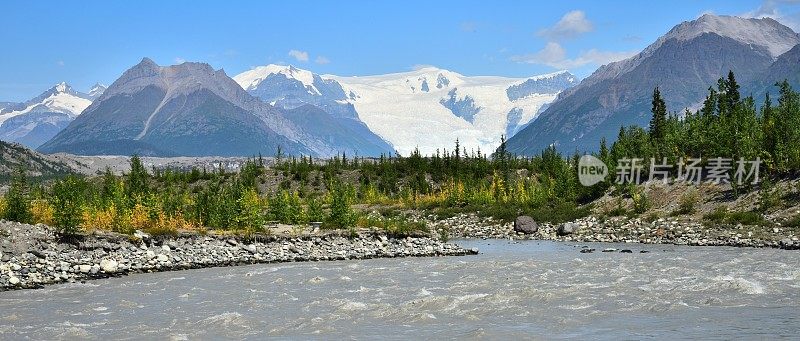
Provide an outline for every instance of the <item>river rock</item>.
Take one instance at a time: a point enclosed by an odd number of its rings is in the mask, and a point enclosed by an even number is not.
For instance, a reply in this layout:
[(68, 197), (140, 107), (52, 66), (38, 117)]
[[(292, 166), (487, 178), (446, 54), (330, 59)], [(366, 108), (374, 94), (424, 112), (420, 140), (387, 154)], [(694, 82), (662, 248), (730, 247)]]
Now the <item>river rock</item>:
[(18, 278), (15, 276), (11, 276), (8, 280), (9, 284), (14, 285), (18, 285), (20, 282), (19, 278)]
[(116, 260), (110, 259), (102, 259), (100, 263), (100, 267), (104, 272), (109, 273), (113, 273), (117, 271), (118, 267), (118, 263)]
[(572, 234), (576, 231), (578, 227), (577, 224), (571, 222), (560, 224), (557, 230), (557, 234), (560, 236), (568, 235)]
[(514, 231), (523, 233), (528, 234), (533, 234), (538, 232), (538, 225), (531, 216), (520, 216), (515, 219), (514, 224)]
[(139, 230), (136, 230), (133, 234), (133, 236), (139, 239), (143, 240), (147, 240), (151, 238), (151, 237), (149, 234)]

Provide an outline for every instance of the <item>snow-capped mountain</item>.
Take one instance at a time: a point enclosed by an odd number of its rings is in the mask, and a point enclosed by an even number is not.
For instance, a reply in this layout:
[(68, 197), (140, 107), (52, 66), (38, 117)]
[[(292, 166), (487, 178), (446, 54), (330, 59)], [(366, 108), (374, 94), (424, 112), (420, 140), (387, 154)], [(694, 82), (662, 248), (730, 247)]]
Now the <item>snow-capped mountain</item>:
[(89, 98), (93, 101), (95, 100), (103, 94), (107, 88), (108, 87), (100, 83), (96, 83), (89, 91), (87, 94)]
[[(706, 96), (708, 87), (716, 84), (717, 80), (732, 70), (740, 84), (762, 83), (762, 89), (792, 74), (778, 75), (798, 68), (792, 65), (793, 58), (779, 58), (800, 43), (800, 36), (789, 28), (770, 18), (757, 19), (706, 14), (695, 20), (687, 21), (677, 25), (638, 54), (630, 58), (602, 66), (578, 85), (565, 91), (532, 123), (510, 139), (508, 149), (519, 154), (533, 155), (552, 144), (563, 152), (592, 151), (597, 148), (601, 139), (614, 140), (621, 126), (639, 125), (646, 127), (650, 119), (651, 97), (653, 89), (658, 86), (669, 110), (681, 112), (684, 108), (697, 108)], [(765, 73), (774, 63), (784, 63), (787, 67), (776, 67), (772, 73)]]
[(54, 86), (35, 98), (25, 102), (16, 104), (0, 110), (0, 140), (18, 142), (34, 149), (51, 138), (79, 115), (91, 104), (91, 96), (77, 91), (63, 82)]
[(362, 131), (334, 119), (328, 114), (310, 105), (285, 110), (274, 107), (249, 94), (222, 70), (215, 70), (209, 64), (190, 62), (169, 66), (160, 66), (145, 57), (140, 63), (127, 70), (93, 103), (66, 128), (38, 149), (46, 153), (61, 152), (91, 155), (129, 155), (134, 154), (160, 156), (251, 156), (259, 154), (272, 155), (280, 148), (286, 153), (297, 155), (301, 154), (325, 157), (344, 152), (350, 155), (378, 155), (391, 152), (390, 146), (376, 137), (381, 144), (373, 144), (366, 134), (373, 134), (364, 127)]
[(406, 155), (418, 148), (423, 154), (432, 154), (438, 149), (451, 148), (457, 138), (466, 149), (490, 151), (499, 145), (501, 135), (511, 136), (534, 119), (541, 109), (556, 98), (559, 92), (578, 83), (576, 77), (565, 71), (528, 78), (513, 78), (482, 76), (473, 77), (442, 69), (430, 67), (408, 72), (371, 76), (351, 77), (320, 75), (291, 66), (267, 65), (242, 73), (234, 78), (245, 90), (276, 106), (290, 108), (306, 104), (312, 104), (336, 116), (356, 118), (364, 122), (369, 129), (393, 145), (399, 153)]

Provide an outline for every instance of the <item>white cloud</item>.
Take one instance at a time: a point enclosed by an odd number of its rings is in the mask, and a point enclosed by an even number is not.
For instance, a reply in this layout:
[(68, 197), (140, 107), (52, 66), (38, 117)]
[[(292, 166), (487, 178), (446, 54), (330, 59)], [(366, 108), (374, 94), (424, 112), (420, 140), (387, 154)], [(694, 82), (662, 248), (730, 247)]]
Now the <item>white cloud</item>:
[(309, 61), (309, 57), (308, 52), (296, 50), (295, 51), (294, 49), (289, 51), (288, 55), (296, 59), (297, 61), (302, 62), (307, 62)]
[(548, 38), (551, 40), (561, 40), (575, 37), (581, 34), (590, 32), (594, 29), (593, 25), (586, 17), (585, 12), (578, 10), (567, 12), (553, 27), (541, 30), (537, 34), (540, 36)]
[(800, 4), (800, 0), (764, 0), (759, 7), (751, 11), (741, 14), (740, 16), (748, 18), (759, 18), (768, 17), (774, 19), (795, 30), (800, 30), (800, 19), (797, 14), (793, 15), (788, 15), (782, 12), (779, 7), (783, 4), (790, 4), (795, 5)]
[(314, 63), (323, 65), (325, 64), (329, 64), (330, 62), (330, 60), (323, 56), (317, 56)]
[(587, 65), (599, 66), (628, 58), (636, 54), (636, 51), (603, 51), (596, 49), (592, 49), (581, 52), (576, 58), (568, 59), (566, 50), (559, 44), (555, 42), (548, 42), (543, 49), (535, 53), (523, 55), (512, 56), (510, 60), (522, 63), (537, 64), (545, 65), (559, 69), (573, 69)]
[(175, 63), (178, 64), (182, 64), (186, 62), (186, 60), (180, 57), (176, 57), (174, 60)]

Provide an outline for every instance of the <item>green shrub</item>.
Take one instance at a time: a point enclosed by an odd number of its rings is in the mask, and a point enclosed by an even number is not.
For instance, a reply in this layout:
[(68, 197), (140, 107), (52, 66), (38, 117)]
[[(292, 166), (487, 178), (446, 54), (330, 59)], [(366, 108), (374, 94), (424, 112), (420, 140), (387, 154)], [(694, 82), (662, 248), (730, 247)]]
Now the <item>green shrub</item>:
[(308, 200), (307, 207), (307, 217), (310, 222), (322, 222), (324, 219), (324, 214), (321, 202), (317, 198), (312, 198)]
[(30, 211), (30, 198), (28, 181), (24, 168), (19, 168), (14, 172), (8, 192), (5, 195), (5, 208), (3, 214), (3, 219), (25, 223), (30, 223), (32, 220), (32, 214)]
[(758, 210), (762, 212), (766, 212), (773, 208), (777, 207), (781, 204), (781, 200), (782, 194), (779, 187), (774, 184), (771, 180), (767, 179), (761, 183), (761, 187), (759, 191)]
[(620, 196), (621, 197), (617, 197), (617, 199), (615, 207), (603, 213), (606, 215), (612, 217), (621, 216), (625, 216), (629, 213), (627, 209), (625, 208), (622, 197)]
[(52, 188), (53, 202), (54, 211), (53, 218), (55, 226), (60, 234), (67, 237), (76, 235), (79, 233), (82, 220), (83, 191), (86, 187), (86, 183), (74, 176), (69, 176), (64, 179), (55, 182)]
[(633, 205), (634, 212), (637, 214), (643, 214), (648, 210), (650, 206), (650, 202), (647, 196), (644, 191), (645, 190), (639, 189), (634, 189), (631, 194)]
[(352, 186), (346, 185), (339, 183), (334, 183), (330, 192), (331, 197), (330, 212), (328, 218), (325, 222), (325, 226), (329, 228), (345, 228), (352, 227), (356, 222), (357, 217), (351, 206), (354, 194)]
[(696, 212), (696, 206), (699, 202), (699, 195), (697, 190), (692, 187), (682, 194), (679, 200), (679, 204), (678, 209), (676, 213), (681, 214), (690, 214)]
[(727, 217), (728, 213), (727, 207), (723, 206), (717, 206), (714, 210), (704, 215), (703, 219), (709, 222), (716, 223), (721, 223), (725, 221)]
[(729, 213), (726, 221), (731, 224), (754, 225), (764, 226), (769, 224), (759, 212), (747, 211), (749, 212), (733, 212)]
[(578, 206), (572, 203), (566, 202), (562, 202), (549, 205), (544, 205), (544, 206), (524, 211), (524, 213), (530, 216), (537, 222), (548, 222), (553, 224), (567, 222), (588, 216), (591, 212), (590, 206), (586, 205), (582, 206)]
[(789, 218), (788, 220), (783, 223), (783, 226), (790, 227), (800, 227), (800, 214), (794, 216)]

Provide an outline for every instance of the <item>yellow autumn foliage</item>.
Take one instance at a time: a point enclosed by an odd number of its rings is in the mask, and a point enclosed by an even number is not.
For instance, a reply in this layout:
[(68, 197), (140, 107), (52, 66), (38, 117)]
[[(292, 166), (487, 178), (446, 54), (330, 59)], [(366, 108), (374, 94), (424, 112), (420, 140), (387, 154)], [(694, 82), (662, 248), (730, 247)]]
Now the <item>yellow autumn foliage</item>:
[(51, 226), (53, 225), (53, 218), (54, 210), (52, 206), (45, 200), (38, 199), (31, 201), (30, 205), (30, 209), (34, 225), (39, 223)]

